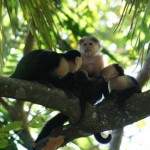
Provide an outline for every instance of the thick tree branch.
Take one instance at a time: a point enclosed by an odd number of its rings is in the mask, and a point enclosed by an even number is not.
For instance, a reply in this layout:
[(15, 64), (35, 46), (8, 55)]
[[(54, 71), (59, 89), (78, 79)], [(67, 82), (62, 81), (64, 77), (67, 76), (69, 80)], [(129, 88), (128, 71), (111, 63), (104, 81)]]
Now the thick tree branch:
[[(80, 112), (76, 113), (78, 114), (73, 113), (72, 109), (76, 109), (79, 110), (78, 101), (76, 97), (72, 94), (71, 93), (67, 94), (65, 94), (65, 92), (63, 90), (55, 88), (48, 88), (45, 86), (38, 83), (25, 81), (21, 80), (14, 79), (10, 78), (0, 77), (0, 96), (3, 97), (13, 98), (19, 100), (24, 101), (28, 101), (33, 103), (40, 104), (48, 108), (53, 108), (65, 113), (70, 112), (72, 113), (68, 115), (70, 116), (77, 117), (77, 114), (78, 116)], [(64, 105), (60, 105), (60, 103), (62, 104)]]
[[(53, 136), (62, 135), (69, 141), (79, 137), (87, 136), (94, 133), (109, 130), (120, 128), (133, 123), (146, 117), (150, 115), (150, 91), (148, 91), (140, 94), (136, 94), (129, 99), (126, 103), (124, 111), (120, 111), (114, 103), (110, 100), (106, 100), (93, 108), (89, 103), (87, 106), (85, 118), (83, 122), (78, 126), (66, 126), (64, 130), (60, 129), (52, 133)], [(56, 109), (66, 114), (73, 119), (77, 120), (80, 114), (79, 110), (79, 105), (78, 100), (75, 96), (71, 94), (67, 94), (60, 89), (54, 88), (48, 88), (45, 86), (37, 83), (24, 81), (15, 79), (0, 77), (0, 97), (9, 97), (14, 98), (18, 100), (25, 101), (29, 101), (33, 103), (40, 104), (46, 107)], [(86, 132), (90, 134), (83, 134), (82, 131)]]

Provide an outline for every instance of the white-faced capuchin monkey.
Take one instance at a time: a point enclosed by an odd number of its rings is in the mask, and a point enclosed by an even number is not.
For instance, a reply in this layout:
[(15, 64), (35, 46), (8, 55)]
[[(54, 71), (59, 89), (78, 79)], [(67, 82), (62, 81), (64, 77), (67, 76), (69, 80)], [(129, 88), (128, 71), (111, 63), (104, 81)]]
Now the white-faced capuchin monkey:
[(128, 98), (130, 98), (133, 94), (137, 93), (141, 93), (141, 88), (139, 84), (136, 79), (131, 76), (127, 75), (124, 74), (124, 71), (122, 67), (118, 64), (113, 64), (106, 67), (102, 70), (101, 75), (104, 77), (105, 81), (109, 82), (109, 87), (110, 93), (108, 97), (110, 100), (114, 100), (117, 103), (119, 110), (123, 110), (124, 108), (125, 103)]
[[(36, 81), (48, 86), (51, 86), (51, 84), (57, 87), (62, 87), (61, 83), (62, 79), (63, 78), (69, 74), (67, 73), (71, 73), (73, 74), (78, 71), (81, 67), (82, 62), (82, 58), (80, 52), (76, 50), (71, 50), (65, 53), (58, 53), (47, 50), (41, 49), (30, 52), (30, 53), (27, 54), (21, 59), (17, 65), (16, 69), (12, 75), (9, 77), (13, 78), (31, 81)], [(37, 141), (38, 141), (44, 138), (49, 135), (52, 130), (62, 125), (62, 123), (61, 119), (64, 121), (70, 119), (62, 114), (52, 120), (48, 121), (42, 131), (33, 145), (33, 150), (35, 150)], [(52, 150), (56, 149), (62, 142), (62, 136), (61, 138), (57, 137), (55, 141), (55, 137), (54, 139), (54, 144), (52, 141), (51, 150)]]
[[(80, 101), (81, 114), (78, 124), (84, 117), (85, 112), (85, 108), (86, 102), (87, 102), (93, 105), (96, 101), (102, 97), (102, 95), (103, 93), (105, 97), (106, 96), (110, 93), (108, 93), (108, 89), (107, 82), (105, 82), (103, 77), (95, 78), (88, 78), (88, 74), (87, 76), (86, 73), (82, 72), (71, 73), (66, 76), (66, 77), (62, 78), (62, 83), (65, 83), (65, 85), (62, 84), (59, 86), (64, 90), (66, 85), (66, 89), (69, 89), (73, 91), (73, 93), (79, 97)], [(43, 128), (39, 135), (35, 141), (35, 145), (42, 139), (43, 139), (49, 135), (53, 130), (64, 125), (65, 122), (69, 121), (69, 117), (64, 114), (60, 113), (48, 121)], [(99, 142), (104, 144), (110, 142), (111, 138), (111, 137), (110, 133), (109, 136), (107, 138), (103, 138), (100, 133), (97, 133), (93, 135), (95, 136), (95, 137)], [(61, 87), (62, 85), (64, 86), (62, 87)], [(36, 147), (32, 148), (35, 149), (35, 148)]]
[(80, 69), (82, 64), (82, 58), (80, 52), (76, 50), (72, 50), (68, 51), (65, 53), (59, 53), (53, 52), (49, 50), (39, 49), (40, 50), (35, 50), (27, 54), (21, 59), (17, 65), (15, 72), (9, 77), (13, 78), (20, 79), (31, 81), (36, 81), (47, 85), (54, 84), (56, 87), (58, 83), (58, 87), (59, 85), (59, 80), (66, 76), (69, 73), (74, 73)]
[[(105, 64), (103, 56), (100, 52), (100, 50), (101, 46), (99, 41), (96, 37), (92, 36), (85, 36), (79, 40), (79, 50), (81, 54), (83, 62), (82, 65), (82, 69), (86, 70), (88, 74), (89, 77), (98, 77), (99, 79), (101, 72), (105, 66)], [(94, 133), (95, 138), (101, 143), (109, 143), (111, 140), (111, 135), (109, 134), (110, 135), (106, 138), (102, 138), (101, 134), (100, 133), (96, 133), (95, 135)]]
[[(100, 44), (96, 37), (88, 36), (83, 38), (79, 41), (79, 50), (81, 54), (82, 58), (82, 69), (83, 69), (88, 72), (88, 76), (93, 77), (98, 77), (99, 79), (100, 80), (89, 79), (87, 78), (86, 80), (86, 76), (82, 75), (85, 77), (82, 81), (80, 78), (80, 77), (76, 79), (78, 81), (75, 81), (71, 79), (71, 81), (74, 81), (74, 84), (72, 85), (76, 85), (76, 82), (81, 83), (80, 86), (78, 83), (76, 88), (79, 90), (75, 90), (79, 96), (80, 100), (81, 114), (79, 122), (83, 119), (85, 111), (85, 106), (86, 102), (93, 104), (100, 98), (102, 97), (102, 93), (106, 96), (108, 92), (107, 91), (107, 85), (103, 79), (100, 75), (101, 70), (104, 68), (104, 62), (103, 57), (100, 53)], [(60, 113), (46, 123), (45, 126), (39, 135), (35, 142), (36, 143), (45, 137), (49, 135), (52, 130), (58, 127), (63, 126), (64, 123), (69, 120), (69, 117)], [(100, 133), (96, 133), (95, 135), (94, 133), (95, 138), (101, 143), (106, 143), (110, 142), (111, 138), (111, 137), (110, 133), (109, 136), (107, 138), (103, 138)], [(63, 82), (67, 85), (68, 77), (67, 76), (67, 81)], [(70, 86), (70, 90), (72, 87), (73, 86)], [(92, 94), (91, 91), (91, 87), (92, 89)]]
[(90, 78), (90, 76), (99, 77), (100, 75), (100, 73), (105, 66), (105, 65), (104, 61), (103, 56), (100, 52), (100, 47), (101, 49), (100, 43), (98, 39), (92, 36), (88, 36), (81, 38), (79, 41), (79, 50), (81, 54), (83, 60), (82, 67), (82, 68), (86, 70), (89, 76)]

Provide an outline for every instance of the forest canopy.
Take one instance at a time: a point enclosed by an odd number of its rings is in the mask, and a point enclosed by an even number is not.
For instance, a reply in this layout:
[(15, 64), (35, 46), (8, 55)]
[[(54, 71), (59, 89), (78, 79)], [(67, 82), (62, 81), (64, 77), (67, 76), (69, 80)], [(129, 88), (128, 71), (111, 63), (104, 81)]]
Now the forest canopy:
[[(31, 83), (12, 80), (9, 77), (14, 71), (17, 64), (24, 54), (26, 54), (35, 49), (47, 49), (59, 52), (64, 52), (71, 49), (78, 49), (78, 40), (83, 37), (88, 35), (92, 35), (98, 38), (102, 47), (101, 51), (108, 63), (120, 63), (125, 69), (125, 73), (133, 76), (137, 78), (143, 88), (142, 92), (149, 90), (149, 83), (147, 82), (149, 78), (149, 52), (150, 26), (149, 22), (150, 1), (144, 0), (96, 0), (92, 1), (88, 0), (63, 0), (29, 0), (0, 0), (0, 56), (1, 80), (0, 93), (2, 98), (0, 100), (1, 104), (0, 111), (0, 149), (10, 150), (27, 149), (31, 149), (33, 141), (34, 141), (44, 125), (46, 121), (56, 115), (60, 110), (64, 110), (62, 106), (57, 106), (51, 102), (49, 105), (46, 96), (40, 92), (46, 88), (38, 84), (35, 87), (33, 83)], [(148, 150), (150, 147), (147, 141), (141, 138), (144, 137), (150, 138), (147, 131), (150, 124), (148, 116), (149, 102), (148, 104), (149, 92), (144, 93), (146, 94), (135, 96), (133, 100), (137, 99), (138, 103), (134, 103), (131, 98), (128, 103), (138, 107), (133, 108), (128, 107), (129, 113), (136, 112), (134, 119), (128, 120), (125, 116), (123, 117), (126, 121), (117, 125), (117, 120), (116, 125), (108, 124), (103, 129), (102, 126), (100, 131), (117, 129), (121, 127), (120, 137), (116, 145), (120, 145), (116, 148), (112, 143), (106, 145), (98, 144), (92, 136), (85, 138), (76, 139), (69, 143), (61, 149), (67, 150), (72, 149), (91, 149), (95, 150), (102, 149), (119, 149), (121, 144), (121, 149), (144, 149)], [(15, 92), (15, 91), (23, 93), (16, 88), (20, 85), (23, 86), (26, 92), (31, 85), (38, 91), (39, 99), (36, 99), (34, 93), (28, 96), (24, 99), (22, 93), (20, 98)], [(55, 94), (57, 93), (66, 103), (66, 96), (62, 90), (54, 89)], [(74, 103), (71, 102), (66, 105), (69, 114), (75, 118), (80, 114), (74, 114), (68, 107)], [(94, 110), (89, 105), (89, 113)], [(131, 123), (135, 124), (125, 127), (123, 132), (123, 127)], [(144, 104), (140, 103), (140, 97)], [(144, 109), (140, 109), (140, 105), (142, 105)], [(113, 106), (109, 104), (108, 109)], [(8, 85), (11, 89), (6, 89)], [(42, 90), (37, 89), (42, 87)], [(73, 107), (78, 107), (78, 104)], [(73, 133), (77, 132), (75, 129)]]

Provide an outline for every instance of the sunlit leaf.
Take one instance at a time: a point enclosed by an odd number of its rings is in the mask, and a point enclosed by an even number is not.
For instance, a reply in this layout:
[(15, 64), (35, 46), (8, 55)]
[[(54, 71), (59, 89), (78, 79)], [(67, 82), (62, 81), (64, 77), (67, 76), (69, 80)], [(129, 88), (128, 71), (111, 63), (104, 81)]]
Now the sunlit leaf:
[(11, 123), (4, 126), (5, 127), (0, 128), (0, 132), (9, 132), (11, 130), (17, 131), (21, 129), (22, 129), (23, 122), (21, 121), (15, 121)]
[(17, 9), (18, 5), (16, 0), (5, 0), (5, 2), (7, 9), (11, 24), (11, 26), (14, 32), (15, 33), (18, 28), (18, 7)]
[[(141, 53), (140, 54), (141, 58), (143, 58), (144, 48), (145, 45), (147, 41), (147, 37), (144, 38), (146, 39), (142, 39), (141, 35), (141, 31), (142, 33), (144, 29), (144, 25), (146, 21), (147, 21), (150, 16), (150, 1), (148, 0), (126, 0), (126, 3), (124, 7), (120, 21), (117, 27), (121, 28), (125, 18), (126, 18), (127, 14), (130, 14), (132, 10), (132, 17), (130, 26), (130, 30), (129, 31), (133, 39), (133, 36), (134, 34), (137, 38), (136, 41), (134, 44), (134, 48)], [(149, 24), (146, 30), (147, 30), (146, 36), (150, 34), (149, 26)], [(135, 35), (135, 32), (136, 31), (138, 31), (138, 35)], [(142, 17), (142, 20), (139, 20), (140, 16)], [(139, 27), (138, 25), (139, 23)], [(142, 45), (141, 43), (142, 41)]]
[(39, 1), (41, 0), (33, 1), (35, 0), (27, 1), (21, 0), (19, 1), (22, 9), (24, 13), (24, 17), (25, 17), (27, 21), (30, 26), (31, 31), (38, 39), (38, 33), (41, 35), (44, 41), (48, 48), (53, 49), (53, 51), (56, 47), (57, 35), (57, 28), (53, 19), (53, 15), (56, 14), (56, 9), (53, 2), (51, 1), (45, 0), (47, 1)]
[(30, 127), (35, 128), (41, 128), (41, 125), (42, 127), (45, 123), (45, 119), (44, 121), (42, 116), (36, 116), (36, 118), (35, 116), (33, 120), (32, 118), (32, 120), (29, 124)]

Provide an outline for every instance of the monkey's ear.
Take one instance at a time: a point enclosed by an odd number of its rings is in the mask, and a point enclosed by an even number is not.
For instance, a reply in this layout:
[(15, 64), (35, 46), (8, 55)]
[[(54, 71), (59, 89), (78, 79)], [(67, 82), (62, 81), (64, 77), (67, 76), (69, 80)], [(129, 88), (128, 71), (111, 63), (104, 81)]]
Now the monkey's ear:
[(99, 41), (98, 44), (99, 50), (101, 47), (101, 45)]
[(83, 38), (79, 40), (79, 44), (81, 44), (85, 41), (84, 40)]

